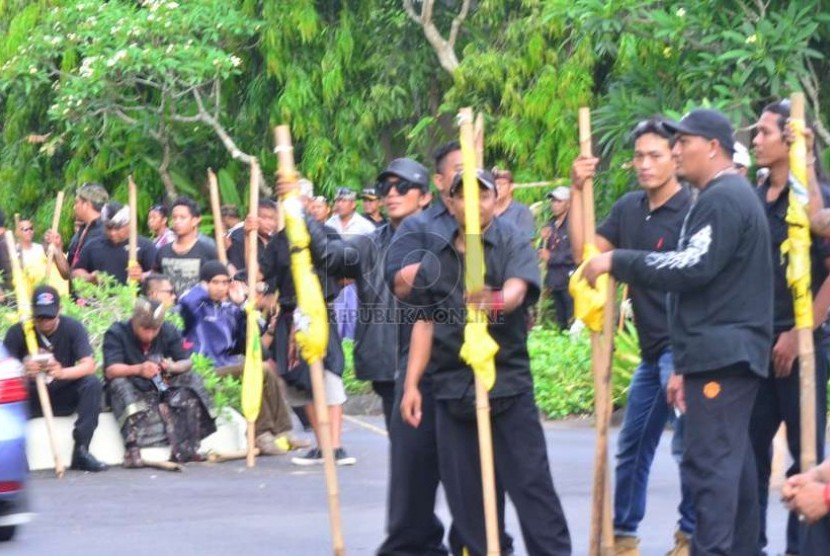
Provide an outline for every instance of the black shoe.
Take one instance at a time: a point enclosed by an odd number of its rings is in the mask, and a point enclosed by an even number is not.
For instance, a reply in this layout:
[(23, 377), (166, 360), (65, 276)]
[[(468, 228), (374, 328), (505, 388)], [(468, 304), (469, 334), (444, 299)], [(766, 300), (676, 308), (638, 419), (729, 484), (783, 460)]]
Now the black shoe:
[(77, 446), (73, 452), (73, 455), (70, 468), (74, 470), (79, 470), (83, 471), (96, 472), (104, 471), (108, 469), (107, 465), (99, 461), (91, 454), (89, 452), (87, 448), (83, 446)]
[(337, 466), (344, 466), (355, 465), (357, 461), (355, 457), (348, 455), (342, 447), (335, 449), (334, 454)]

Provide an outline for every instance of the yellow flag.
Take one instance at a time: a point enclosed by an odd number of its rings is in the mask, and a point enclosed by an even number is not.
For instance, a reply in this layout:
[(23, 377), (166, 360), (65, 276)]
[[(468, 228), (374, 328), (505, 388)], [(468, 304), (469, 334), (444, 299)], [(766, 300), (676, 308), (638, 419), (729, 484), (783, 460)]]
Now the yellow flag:
[[(485, 267), (481, 237), (481, 228), (479, 208), (479, 186), (476, 174), (476, 156), (472, 140), (472, 114), (470, 110), (469, 137), (466, 136), (463, 126), (460, 141), (463, 160), (463, 191), (465, 203), (465, 291), (470, 292), (480, 291), (484, 286)], [(467, 363), (489, 391), (495, 385), (496, 373), (494, 358), (499, 348), (497, 343), (489, 334), (487, 328), (488, 321), (486, 312), (468, 307), (464, 336), (464, 341), (459, 356)]]
[(256, 309), (253, 301), (249, 301), (246, 307), (247, 316), (245, 361), (242, 378), (241, 404), (244, 417), (249, 422), (255, 422), (260, 412), (263, 393), (263, 362), (258, 321), (259, 313)]
[(569, 291), (574, 301), (574, 316), (583, 322), (592, 332), (601, 332), (603, 328), (603, 319), (608, 287), (608, 274), (603, 274), (597, 279), (596, 288), (592, 288), (582, 275), (584, 268), (589, 260), (600, 252), (594, 244), (585, 244), (583, 254), (583, 261), (571, 276), (569, 282)]
[(795, 328), (800, 329), (813, 329), (813, 316), (810, 267), (811, 269), (810, 252), (811, 241), (809, 220), (805, 208), (809, 202), (808, 183), (806, 163), (806, 144), (803, 133), (805, 123), (803, 119), (794, 117), (790, 121), (795, 136), (789, 152), (790, 163), (789, 198), (789, 205), (786, 217), (788, 225), (788, 237), (781, 245), (781, 253), (789, 258), (786, 274), (788, 284), (792, 290), (794, 302)]
[(28, 351), (32, 355), (37, 354), (39, 350), (35, 333), (31, 305), (31, 293), (27, 279), (21, 267), (19, 258), (15, 256), (16, 250), (12, 233), (9, 229), (5, 233), (5, 239), (8, 251), (13, 256), (10, 256), (12, 271), (12, 276), (16, 299), (18, 318), (22, 326)]

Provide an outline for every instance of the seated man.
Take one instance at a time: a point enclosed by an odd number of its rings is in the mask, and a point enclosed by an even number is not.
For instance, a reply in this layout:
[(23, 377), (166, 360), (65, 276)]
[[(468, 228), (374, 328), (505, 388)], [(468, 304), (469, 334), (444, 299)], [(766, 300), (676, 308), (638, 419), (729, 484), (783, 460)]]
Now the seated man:
[[(247, 316), (241, 305), (245, 302), (244, 284), (237, 280), (231, 281), (227, 267), (218, 261), (209, 261), (203, 265), (200, 271), (200, 282), (180, 298), (179, 308), (184, 322), (184, 335), (194, 352), (202, 354), (213, 361), (218, 375), (230, 374), (238, 376), (243, 372)], [(291, 418), (281, 393), (275, 368), (265, 366), (263, 370), (264, 379), (263, 402), (256, 423), (256, 445), (263, 455), (282, 455), (291, 447), (292, 441), (288, 438), (278, 443), (276, 439), (292, 430)]]
[(165, 275), (152, 272), (145, 277), (142, 285), (141, 294), (148, 299), (157, 301), (163, 305), (168, 310), (174, 307), (177, 301), (177, 296), (171, 280)]
[(71, 465), (72, 469), (96, 472), (106, 470), (107, 466), (99, 461), (89, 453), (88, 448), (98, 423), (103, 389), (101, 382), (95, 374), (95, 362), (87, 331), (80, 322), (72, 318), (60, 315), (60, 301), (57, 291), (50, 286), (40, 286), (34, 290), (32, 302), (36, 336), (40, 354), (35, 356), (29, 355), (21, 324), (14, 324), (7, 332), (4, 343), (10, 354), (23, 362), (29, 379), (28, 387), (31, 412), (34, 417), (42, 415), (35, 379), (40, 372), (46, 373), (47, 386), (54, 414), (61, 416), (67, 416), (77, 412), (78, 416), (73, 431), (74, 447)]
[(152, 241), (142, 236), (137, 237), (137, 266), (128, 269), (129, 257), (129, 226), (130, 220), (129, 207), (116, 202), (110, 202), (104, 206), (100, 216), (104, 227), (104, 236), (87, 242), (80, 251), (78, 261), (70, 273), (73, 279), (82, 279), (97, 285), (99, 274), (104, 273), (111, 275), (121, 284), (126, 284), (128, 278), (140, 281), (144, 274), (151, 270), (156, 258), (156, 249)]
[(107, 389), (113, 411), (120, 426), (126, 447), (124, 467), (134, 468), (143, 466), (139, 448), (169, 444), (171, 449), (171, 461), (182, 463), (199, 460), (198, 448), (201, 440), (215, 431), (215, 410), (210, 396), (204, 387), (201, 377), (191, 371), (192, 363), (189, 352), (184, 348), (181, 335), (172, 324), (164, 321), (165, 309), (159, 302), (138, 297), (130, 320), (114, 323), (104, 335), (103, 352)]

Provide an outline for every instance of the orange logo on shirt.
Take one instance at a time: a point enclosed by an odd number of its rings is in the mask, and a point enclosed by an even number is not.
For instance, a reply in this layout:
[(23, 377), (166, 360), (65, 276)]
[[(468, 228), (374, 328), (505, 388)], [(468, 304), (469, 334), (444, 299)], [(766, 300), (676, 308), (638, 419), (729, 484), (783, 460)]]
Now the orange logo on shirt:
[(703, 393), (706, 398), (710, 399), (714, 399), (719, 395), (721, 391), (721, 387), (719, 383), (714, 381), (712, 381), (705, 384), (703, 388)]

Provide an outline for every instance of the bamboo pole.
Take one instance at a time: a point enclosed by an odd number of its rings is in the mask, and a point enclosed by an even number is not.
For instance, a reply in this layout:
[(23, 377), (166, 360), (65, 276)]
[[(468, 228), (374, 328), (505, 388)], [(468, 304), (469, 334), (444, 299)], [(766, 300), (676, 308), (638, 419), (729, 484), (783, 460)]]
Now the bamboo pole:
[[(802, 472), (810, 469), (817, 464), (816, 441), (817, 437), (816, 424), (816, 404), (815, 353), (812, 318), (801, 322), (796, 318), (798, 346), (800, 407), (800, 468)], [(795, 140), (791, 148), (790, 159), (791, 171), (795, 176), (805, 176), (803, 185), (809, 189), (806, 177), (807, 173), (807, 155), (803, 136)], [(791, 120), (802, 130), (805, 124), (805, 99), (803, 93), (792, 93), (791, 98)], [(810, 317), (812, 317), (812, 300), (808, 273), (806, 285), (802, 290), (794, 286), (793, 291), (797, 310), (800, 303), (809, 305)], [(802, 296), (810, 299), (797, 299)], [(790, 203), (795, 199), (791, 195)]]
[[(32, 318), (30, 294), (26, 286), (19, 260), (16, 256), (11, 256), (12, 275), (15, 288), (16, 300), (18, 308), (18, 314), (26, 342), (28, 352), (31, 357), (38, 355), (39, 351)], [(65, 469), (58, 452), (55, 434), (54, 415), (44, 373), (39, 371), (36, 377), (36, 385), (39, 400), (46, 425), (50, 448), (54, 459), (56, 476), (61, 479), (64, 475)], [(7, 229), (5, 236), (8, 252), (13, 255), (16, 251), (13, 233)]]
[(208, 177), (211, 203), (214, 225), (214, 234), (217, 247), (217, 253), (219, 261), (224, 265), (228, 265), (227, 254), (224, 241), (225, 231), (221, 216), (221, 209), (220, 200), (217, 177), (210, 167), (208, 170)]
[[(258, 261), (257, 257), (258, 245), (258, 230), (254, 228), (248, 232), (247, 243), (247, 259), (246, 264), (247, 270), (249, 303), (253, 303), (256, 298), (256, 290), (258, 274)], [(249, 216), (256, 217), (259, 200), (259, 164), (253, 159), (250, 170), (251, 174), (249, 184)], [(246, 464), (250, 468), (255, 466), (256, 451), (255, 440), (255, 420), (247, 420), (247, 451)], [(253, 318), (251, 313), (247, 318)]]
[[(615, 293), (613, 280), (609, 280), (602, 333), (591, 332), (592, 361), (595, 389), (595, 413), (597, 432), (592, 498), (592, 515), (589, 546), (589, 556), (609, 555), (613, 553), (613, 530), (610, 525), (610, 500), (606, 500), (610, 487), (608, 465), (608, 432), (610, 416), (610, 360), (613, 338)], [(582, 206), (585, 244), (596, 244), (593, 180), (589, 178), (585, 181), (582, 191)], [(592, 157), (590, 112), (587, 107), (579, 108), (579, 138), (581, 156)]]
[[(312, 388), (313, 403), (317, 419), (317, 435), (323, 457), (326, 483), (333, 550), (335, 556), (345, 556), (345, 546), (343, 536), (339, 500), (339, 488), (331, 437), (329, 416), (325, 398), (324, 369), (322, 360), (316, 360), (309, 365)], [(288, 180), (296, 180), (297, 176), (294, 163), (293, 150), (289, 127), (282, 124), (275, 129), (276, 152), (278, 156), (278, 163), (281, 179)]]
[[(494, 463), (489, 396), (486, 386), (477, 372), (475, 377), (476, 415), (482, 483), (487, 551), (487, 556), (497, 556), (501, 554), (499, 534)], [(458, 117), (462, 152), (474, 150), (483, 156), (483, 128), (479, 128), (477, 138), (473, 126), (473, 113), (471, 108), (461, 108)], [(473, 246), (468, 244), (465, 251), (465, 274), (468, 291), (474, 277), (478, 283), (474, 287), (483, 287), (483, 273), (474, 269), (475, 264), (470, 262), (476, 258), (473, 254)], [(478, 215), (478, 195), (468, 195), (465, 190), (465, 217), (468, 223), (471, 211)], [(467, 240), (479, 241), (479, 253), (481, 240), (479, 224), (478, 229), (466, 229)], [(465, 164), (464, 172), (476, 171)], [(478, 259), (479, 270), (482, 261)], [(474, 192), (478, 192), (478, 184)]]
[[(53, 214), (50, 231), (57, 233), (58, 231), (64, 198), (65, 192), (60, 190), (57, 194), (55, 208)], [(48, 284), (51, 274), (51, 270), (54, 263), (55, 251), (54, 244), (50, 242), (48, 247), (47, 258), (47, 263), (45, 273), (45, 279)]]
[[(133, 179), (132, 175), (128, 175), (128, 182), (129, 223), (128, 262), (127, 267), (128, 273), (134, 267), (138, 265), (137, 256), (137, 249), (138, 251), (137, 240), (138, 235), (137, 228), (137, 187)], [(131, 279), (128, 281), (132, 287), (133, 295), (137, 294), (138, 281)]]

